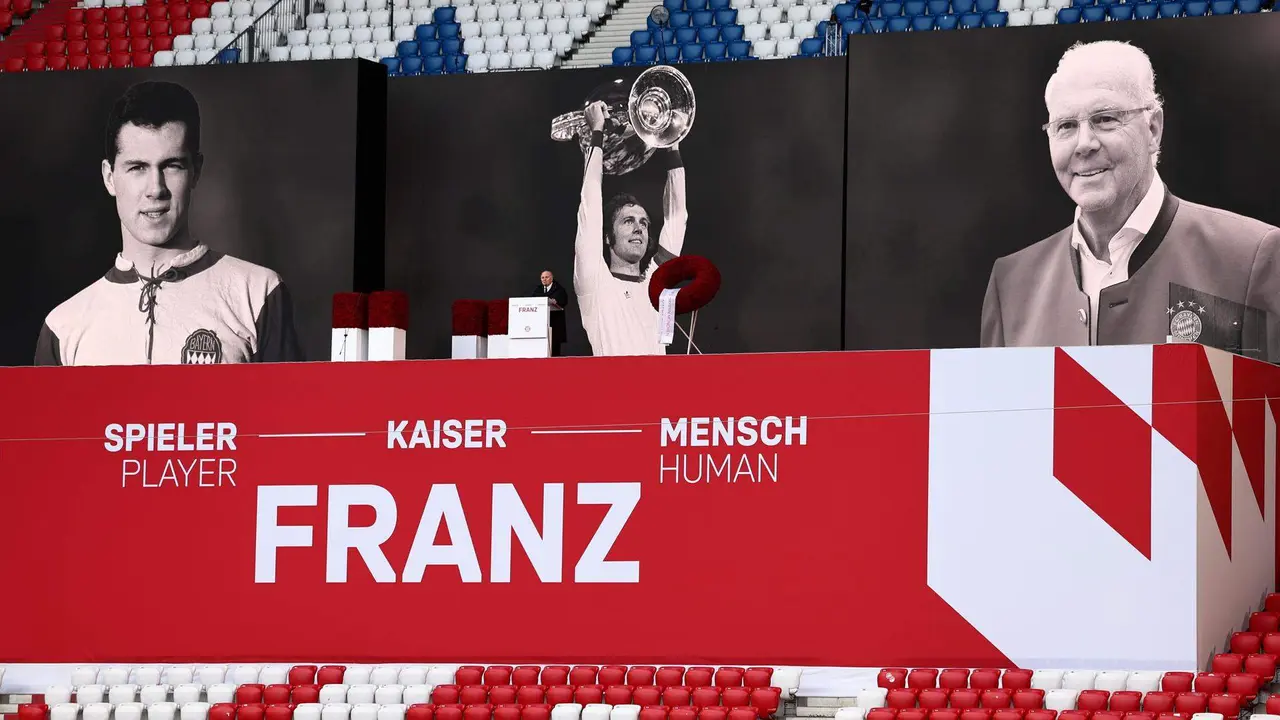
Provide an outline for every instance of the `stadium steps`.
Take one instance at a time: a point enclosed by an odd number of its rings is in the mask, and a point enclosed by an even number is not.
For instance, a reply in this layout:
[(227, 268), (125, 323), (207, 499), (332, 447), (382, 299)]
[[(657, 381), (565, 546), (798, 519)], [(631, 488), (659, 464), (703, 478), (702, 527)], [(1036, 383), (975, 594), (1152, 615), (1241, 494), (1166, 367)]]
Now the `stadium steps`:
[(635, 30), (643, 30), (647, 28), (646, 19), (654, 6), (662, 3), (652, 0), (622, 0), (594, 31), (590, 37), (574, 51), (572, 55), (564, 61), (562, 68), (595, 67), (612, 64), (612, 53), (615, 48), (629, 45), (631, 32)]
[(44, 41), (46, 28), (65, 20), (68, 10), (76, 6), (77, 0), (50, 0), (46, 2), (37, 2), (32, 4), (37, 8), (23, 24), (12, 31), (4, 42), (0, 44), (0, 65), (10, 57), (25, 55), (26, 43)]

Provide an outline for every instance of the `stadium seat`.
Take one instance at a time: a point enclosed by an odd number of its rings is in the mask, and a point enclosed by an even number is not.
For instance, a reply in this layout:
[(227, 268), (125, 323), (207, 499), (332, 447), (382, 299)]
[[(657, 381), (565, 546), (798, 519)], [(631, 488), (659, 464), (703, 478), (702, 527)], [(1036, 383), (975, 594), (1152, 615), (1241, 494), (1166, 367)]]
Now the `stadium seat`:
[(955, 709), (964, 710), (979, 708), (980, 698), (980, 692), (966, 687), (953, 689), (951, 692), (950, 699), (950, 706)]
[(897, 709), (914, 708), (917, 704), (917, 698), (919, 690), (912, 688), (894, 688), (888, 690), (885, 703), (887, 707)]

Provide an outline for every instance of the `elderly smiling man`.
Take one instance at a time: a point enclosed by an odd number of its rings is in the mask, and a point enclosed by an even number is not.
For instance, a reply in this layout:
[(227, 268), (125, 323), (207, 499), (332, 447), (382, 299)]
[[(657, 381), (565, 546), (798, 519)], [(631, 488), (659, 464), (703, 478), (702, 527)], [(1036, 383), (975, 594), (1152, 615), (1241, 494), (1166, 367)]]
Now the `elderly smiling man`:
[(1030, 346), (1164, 343), (1171, 330), (1167, 309), (1171, 282), (1267, 312), (1268, 359), (1280, 359), (1280, 229), (1247, 217), (1181, 200), (1163, 183), (1157, 169), (1166, 117), (1156, 91), (1151, 61), (1143, 50), (1124, 42), (1106, 41), (1076, 45), (1065, 52), (1044, 91), (1049, 118), (1044, 126), (1053, 169), (1063, 189), (1078, 206), (1072, 224), (1034, 245), (995, 261), (983, 306), (981, 334), (982, 346)]

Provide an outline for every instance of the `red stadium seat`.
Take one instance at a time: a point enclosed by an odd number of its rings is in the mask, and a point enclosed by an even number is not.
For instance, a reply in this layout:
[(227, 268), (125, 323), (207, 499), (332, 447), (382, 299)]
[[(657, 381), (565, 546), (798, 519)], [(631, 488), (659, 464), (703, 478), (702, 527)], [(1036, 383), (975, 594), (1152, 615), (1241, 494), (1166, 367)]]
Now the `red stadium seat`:
[(574, 702), (584, 706), (590, 704), (599, 704), (603, 702), (604, 689), (602, 685), (584, 685), (577, 688), (574, 694)]
[(455, 684), (447, 684), (443, 685), (438, 685), (433, 688), (431, 696), (432, 702), (437, 707), (448, 704), (454, 704), (458, 702), (460, 698), (460, 688)]
[(1140, 711), (1142, 702), (1142, 693), (1134, 691), (1119, 691), (1111, 693), (1109, 708), (1110, 710), (1124, 713)]
[(1234, 673), (1228, 677), (1225, 692), (1229, 694), (1234, 694), (1240, 696), (1245, 704), (1252, 704), (1259, 692), (1261, 685), (1261, 680), (1259, 676), (1247, 673)]
[(751, 690), (750, 702), (761, 718), (770, 718), (777, 714), (781, 705), (781, 689), (776, 687), (756, 688)]
[(707, 686), (713, 684), (714, 668), (703, 666), (695, 666), (687, 669), (685, 674), (684, 685), (691, 687)]
[[(728, 716), (728, 720), (757, 720), (757, 716), (754, 709), (741, 707), (730, 710)], [(867, 720), (877, 720), (877, 719), (871, 717), (871, 712), (877, 712), (874, 710), (867, 714)], [(893, 720), (893, 717), (881, 717), (878, 720)], [(892, 712), (885, 708), (878, 708), (878, 710), (887, 712)]]
[(1280, 613), (1270, 612), (1252, 612), (1249, 624), (1249, 631), (1255, 632), (1268, 633), (1280, 631)]
[(1276, 675), (1276, 667), (1277, 661), (1275, 656), (1264, 654), (1251, 654), (1246, 656), (1244, 666), (1244, 672), (1257, 675), (1262, 678), (1264, 685)]
[(555, 685), (547, 688), (547, 698), (546, 702), (554, 707), (556, 704), (573, 703), (574, 689), (571, 685)]
[[(192, 19), (206, 18), (210, 16), (211, 8), (211, 4), (207, 2), (197, 1), (189, 4), (188, 9), (188, 16)], [(172, 16), (172, 8), (171, 10), (171, 18)]]
[(45, 33), (45, 41), (51, 41), (61, 40), (65, 39), (65, 25), (59, 24), (46, 26)]
[(751, 667), (746, 670), (744, 674), (743, 683), (747, 688), (766, 687), (770, 686), (773, 672), (773, 668), (767, 667)]
[(239, 705), (258, 703), (262, 703), (265, 686), (261, 684), (244, 684), (236, 688), (235, 695), (235, 702)]
[(279, 704), (268, 705), (266, 709), (265, 720), (292, 720), (293, 715), (295, 708), (294, 704), (285, 703)]
[(745, 688), (724, 688), (722, 692), (722, 705), (728, 708), (748, 706), (750, 702), (750, 691)]
[(919, 689), (934, 688), (938, 686), (938, 670), (934, 669), (921, 668), (912, 670), (907, 675), (907, 686), (913, 688)]
[(1248, 655), (1260, 652), (1262, 645), (1262, 634), (1255, 632), (1234, 632), (1231, 637), (1230, 644), (1231, 652)]
[(685, 668), (678, 666), (663, 666), (656, 671), (654, 684), (660, 687), (677, 686), (683, 684), (684, 680)]
[[(897, 713), (896, 709), (880, 707), (868, 710), (865, 716), (866, 720), (896, 720)], [(730, 717), (733, 718), (735, 714), (744, 713), (744, 709), (738, 708), (730, 712)], [(746, 714), (739, 716), (744, 720), (752, 720)]]
[(1220, 673), (1199, 673), (1195, 679), (1193, 687), (1194, 691), (1209, 694), (1222, 693), (1226, 687), (1227, 676)]
[(1244, 656), (1239, 654), (1231, 653), (1214, 654), (1211, 665), (1211, 671), (1214, 673), (1228, 674), (1241, 672), (1243, 668)]
[(657, 705), (649, 705), (642, 707), (638, 720), (667, 720), (668, 708)]
[(1043, 708), (1045, 691), (1041, 689), (1034, 689), (1028, 688), (1015, 690), (1012, 697), (1014, 707), (1026, 710), (1039, 709)]
[(597, 680), (598, 684), (602, 685), (606, 687), (625, 684), (627, 671), (625, 666), (613, 665), (601, 667)]
[(1158, 714), (1163, 713), (1171, 713), (1174, 709), (1176, 695), (1172, 692), (1149, 692), (1144, 695), (1142, 705), (1142, 710), (1146, 712)]
[(521, 716), (522, 710), (520, 706), (515, 704), (503, 704), (495, 707), (493, 713), (493, 720), (521, 720)]
[(13, 0), (11, 7), (12, 11), (17, 17), (24, 18), (28, 17), (32, 14), (33, 8), (31, 0)]
[(110, 53), (128, 53), (130, 50), (130, 39), (127, 37), (114, 37), (108, 40)]
[(949, 708), (934, 709), (930, 711), (929, 720), (959, 720), (961, 711)]
[(487, 704), (468, 705), (464, 710), (463, 716), (464, 720), (491, 720), (493, 712), (492, 706)]
[[(469, 685), (461, 688), (458, 702), (464, 705), (471, 705), (484, 704), (488, 702), (488, 688), (483, 685)], [(564, 702), (572, 702), (568, 700)]]
[(938, 686), (943, 688), (952, 689), (964, 688), (968, 687), (968, 677), (969, 673), (968, 669), (951, 668), (942, 671), (938, 678)]
[(91, 53), (89, 56), (89, 67), (95, 69), (104, 69), (109, 67), (110, 61), (109, 56), (104, 53)]
[(106, 25), (101, 23), (91, 23), (86, 26), (87, 38), (91, 40), (96, 39), (104, 39), (106, 36)]
[(697, 720), (698, 716), (698, 710), (689, 706), (671, 707), (668, 716), (669, 720)]
[(727, 720), (729, 709), (722, 707), (707, 707), (698, 712), (698, 720)]
[(29, 72), (45, 71), (47, 66), (46, 57), (40, 56), (38, 57), (30, 57), (26, 59), (26, 70)]
[(494, 705), (508, 705), (517, 703), (517, 689), (514, 685), (503, 684), (491, 686), (489, 690), (489, 702)]
[(108, 42), (104, 37), (99, 39), (89, 40), (87, 43), (87, 51), (89, 55), (101, 54), (105, 55), (109, 51)]
[[(336, 665), (328, 665), (319, 668), (317, 675), (316, 683), (320, 685), (335, 684), (341, 684), (346, 670), (346, 666)], [(166, 28), (165, 33), (169, 32)]]
[(26, 56), (31, 57), (43, 57), (45, 54), (45, 50), (46, 46), (44, 42), (30, 42), (25, 45)]
[(1147, 712), (1142, 712), (1126, 712), (1124, 715), (1124, 720), (1155, 720), (1155, 714)]
[(64, 56), (56, 56), (54, 57), (47, 58), (47, 65), (46, 69), (50, 71), (60, 71), (68, 69), (68, 58)]
[(950, 691), (944, 689), (934, 688), (927, 688), (920, 691), (918, 701), (921, 708), (932, 710), (947, 707), (949, 700)]
[(0, 33), (6, 32), (11, 29), (14, 21), (13, 13), (6, 8), (4, 9), (0, 9)]
[(908, 671), (904, 668), (884, 668), (877, 675), (877, 687), (888, 689), (901, 688), (906, 686)]
[[(17, 720), (47, 720), (49, 713), (49, 709), (46, 703), (27, 703), (18, 705)], [(7, 65), (5, 71), (10, 71)]]
[(84, 21), (86, 9), (82, 8), (71, 8), (67, 10), (66, 21), (68, 24), (75, 23), (83, 23)]
[[(633, 688), (627, 685), (614, 685), (606, 688), (604, 696), (604, 704), (617, 705), (631, 704)], [(713, 704), (719, 704), (719, 693), (716, 691), (716, 702)], [(695, 691), (695, 704), (697, 704), (697, 695)]]
[(993, 713), (992, 720), (1021, 720), (1025, 714), (1025, 710), (1014, 708), (1003, 708), (997, 710)]
[(291, 699), (292, 704), (297, 705), (307, 703), (317, 703), (319, 700), (319, 693), (320, 687), (317, 685), (305, 685), (292, 688)]
[(545, 689), (542, 685), (522, 685), (517, 691), (516, 698), (516, 702), (522, 705), (539, 704), (545, 702)]
[(1184, 713), (1162, 713), (1157, 716), (1157, 720), (1190, 720), (1192, 715)]
[(1105, 710), (1096, 712), (1091, 715), (1091, 720), (1123, 720), (1124, 717), (1124, 713), (1113, 711)]
[(237, 709), (236, 716), (237, 720), (265, 720), (266, 706), (260, 703), (240, 705)]
[(521, 720), (550, 720), (551, 708), (549, 705), (542, 703), (526, 705), (522, 708)]
[(579, 665), (572, 668), (569, 677), (569, 684), (576, 686), (596, 684), (599, 670), (598, 666), (584, 665)]
[(1225, 720), (1234, 720), (1239, 716), (1242, 704), (1242, 700), (1241, 696), (1233, 693), (1222, 693), (1211, 695), (1208, 700), (1208, 712), (1221, 714)]
[(278, 704), (287, 704), (291, 701), (292, 691), (291, 685), (285, 684), (273, 684), (265, 687), (263, 694), (263, 702), (269, 705)]
[(1065, 710), (1058, 714), (1058, 720), (1089, 720), (1092, 713), (1088, 711), (1078, 710)]
[(107, 23), (120, 22), (127, 22), (127, 12), (125, 7), (110, 7), (106, 9), (105, 19)]
[(87, 55), (88, 51), (88, 43), (84, 40), (71, 40), (67, 42), (67, 55)]
[(1200, 692), (1184, 692), (1179, 694), (1175, 697), (1174, 708), (1177, 713), (1195, 714), (1196, 713), (1204, 712), (1207, 706), (1208, 698), (1207, 694)]
[(973, 709), (978, 707), (980, 698), (979, 692), (968, 688), (959, 688), (952, 690), (950, 697), (950, 707), (962, 710)]
[(216, 703), (209, 708), (207, 716), (208, 720), (235, 720), (237, 707), (234, 703)]
[(743, 685), (743, 677), (745, 670), (740, 667), (734, 667), (730, 666), (717, 669), (714, 674), (714, 685), (718, 687), (739, 686)]
[(1161, 689), (1166, 692), (1179, 693), (1191, 691), (1195, 676), (1192, 672), (1168, 672), (1163, 675), (1161, 682)]
[(106, 25), (106, 36), (110, 38), (127, 37), (128, 35), (128, 27), (127, 23), (121, 22), (108, 22)]
[(557, 685), (563, 685), (567, 684), (569, 675), (569, 666), (555, 665), (553, 666), (547, 666), (542, 669), (540, 684), (546, 687)]
[(1025, 720), (1056, 720), (1057, 716), (1057, 712), (1053, 710), (1043, 709), (1030, 709), (1026, 711)]
[(930, 711), (918, 708), (910, 708), (908, 709), (902, 709), (898, 711), (897, 720), (928, 720)]
[(1090, 712), (1094, 712), (1104, 710), (1108, 707), (1110, 692), (1102, 690), (1082, 690), (1077, 698), (1076, 709)]
[(513, 669), (511, 684), (516, 685), (517, 687), (538, 685), (541, 668), (540, 666), (519, 666)]
[(896, 688), (888, 691), (886, 698), (886, 706), (897, 709), (913, 708), (916, 707), (918, 694), (919, 690), (912, 688)]
[(691, 699), (691, 692), (688, 687), (680, 686), (673, 686), (665, 689), (662, 694), (662, 704), (668, 706), (679, 706), (690, 705)]
[(964, 710), (961, 714), (961, 720), (991, 720), (994, 711), (990, 709), (978, 708)]
[(192, 30), (192, 21), (184, 18), (170, 18), (170, 26), (171, 34), (175, 36), (186, 34), (190, 34)]
[(65, 41), (49, 41), (46, 43), (45, 54), (46, 57), (52, 57), (65, 56), (67, 53), (67, 47), (68, 43)]
[(483, 681), (483, 676), (484, 668), (481, 666), (469, 665), (460, 667), (455, 673), (455, 679), (454, 683), (460, 687), (471, 685), (481, 685)]
[(1264, 604), (1264, 610), (1271, 612), (1280, 612), (1280, 593), (1271, 593), (1266, 597)]
[[(721, 688), (713, 687), (700, 687), (693, 689), (692, 695), (692, 705), (699, 708), (720, 705)], [(626, 704), (625, 702), (621, 703), (610, 703), (608, 699), (611, 695), (606, 691), (606, 703), (611, 704)]]
[[(1009, 692), (997, 689), (986, 689), (981, 692), (980, 699), (980, 704), (981, 708), (1000, 709), (1011, 707), (1012, 698)], [(970, 677), (972, 682), (973, 676)]]
[(633, 666), (627, 672), (625, 684), (634, 687), (649, 685), (655, 685), (656, 668), (652, 666)]
[(1262, 645), (1262, 653), (1276, 655), (1280, 655), (1280, 632), (1276, 633), (1269, 633), (1263, 634)]
[(483, 672), (483, 684), (488, 686), (507, 685), (511, 684), (511, 677), (513, 669), (511, 666), (499, 665), (495, 666), (490, 666)]
[(661, 704), (661, 697), (662, 691), (658, 686), (649, 685), (634, 688), (632, 703), (643, 707), (648, 706), (657, 706)]
[(87, 27), (82, 23), (69, 23), (66, 27), (64, 34), (67, 40), (83, 40), (87, 38)]
[(974, 689), (985, 690), (999, 688), (1000, 670), (997, 669), (974, 669), (969, 676), (969, 686)]
[(1001, 686), (1006, 689), (1012, 690), (1027, 689), (1031, 687), (1032, 670), (1018, 669), (1009, 669), (1005, 670), (1001, 678)]
[(1266, 711), (1266, 714), (1280, 714), (1280, 694), (1273, 694), (1267, 698), (1265, 707)]

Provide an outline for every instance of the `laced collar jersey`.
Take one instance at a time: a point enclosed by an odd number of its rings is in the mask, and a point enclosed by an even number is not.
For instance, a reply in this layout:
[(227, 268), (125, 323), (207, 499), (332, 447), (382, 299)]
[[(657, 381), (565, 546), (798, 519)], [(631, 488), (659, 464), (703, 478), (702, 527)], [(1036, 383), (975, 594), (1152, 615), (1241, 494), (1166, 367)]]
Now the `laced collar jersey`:
[(274, 271), (209, 249), (203, 243), (163, 265), (146, 268), (136, 267), (120, 254), (105, 275), (49, 313), (37, 343), (35, 365), (206, 364), (303, 360), (295, 332), (288, 289)]

